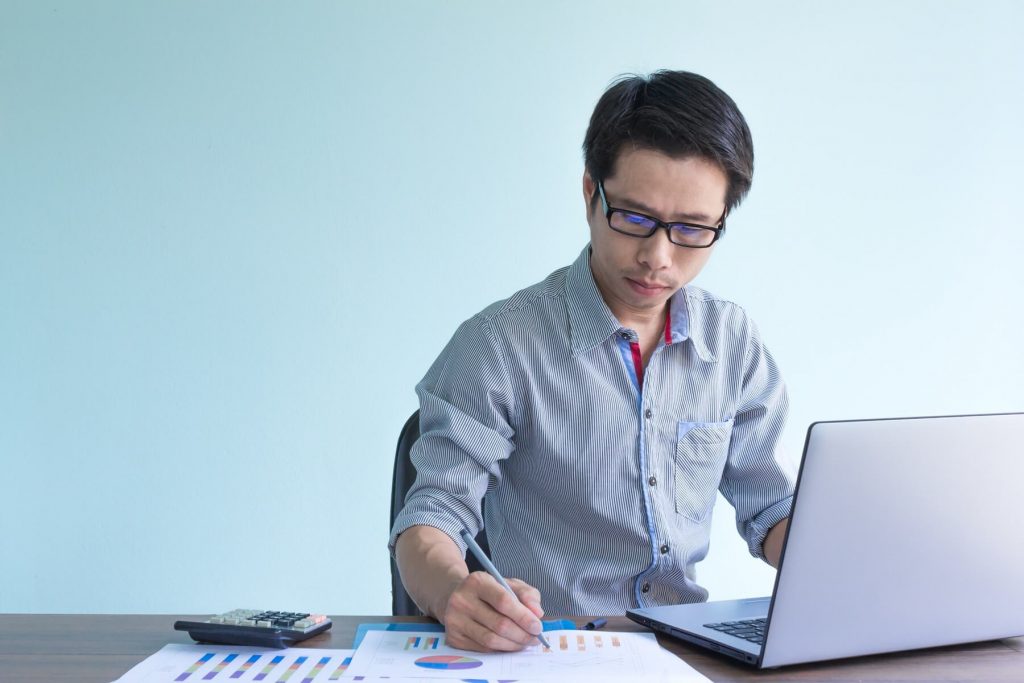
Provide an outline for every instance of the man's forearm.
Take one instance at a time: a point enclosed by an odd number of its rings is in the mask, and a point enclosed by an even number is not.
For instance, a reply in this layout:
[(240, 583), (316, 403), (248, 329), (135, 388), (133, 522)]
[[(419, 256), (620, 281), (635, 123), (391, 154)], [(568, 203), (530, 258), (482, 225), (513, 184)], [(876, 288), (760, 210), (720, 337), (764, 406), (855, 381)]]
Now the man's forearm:
[(445, 609), (450, 595), (469, 574), (468, 568), (458, 547), (448, 535), (438, 529), (428, 526), (413, 526), (403, 532), (398, 538), (395, 549), (396, 559), (404, 586), (416, 604), (427, 614), (443, 622)]
[(766, 559), (773, 567), (778, 568), (781, 556), (782, 548), (789, 522), (788, 517), (780, 521), (769, 531), (764, 540), (762, 548)]

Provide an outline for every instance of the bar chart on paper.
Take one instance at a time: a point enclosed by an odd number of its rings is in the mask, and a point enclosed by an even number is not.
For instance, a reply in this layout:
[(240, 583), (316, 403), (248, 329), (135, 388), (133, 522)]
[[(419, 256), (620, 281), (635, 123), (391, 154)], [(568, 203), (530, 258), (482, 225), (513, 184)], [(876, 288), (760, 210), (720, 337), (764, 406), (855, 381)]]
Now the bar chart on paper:
[(416, 636), (407, 638), (404, 650), (437, 650), (438, 646), (443, 641), (443, 636), (427, 637), (420, 637)]
[[(606, 648), (613, 649), (622, 647), (620, 635), (610, 634), (607, 638), (601, 634), (586, 632), (573, 635), (560, 635), (556, 643), (552, 645), (552, 649), (556, 649), (563, 652), (573, 649), (579, 652), (586, 652), (588, 648), (592, 651), (602, 651)], [(541, 647), (542, 652), (547, 653), (552, 651)]]
[(341, 650), (244, 648), (212, 645), (175, 645), (166, 646), (121, 677), (116, 683), (204, 683), (208, 681), (231, 683), (253, 681), (267, 683), (319, 683), (328, 681), (357, 680), (345, 675), (351, 661), (352, 650)]

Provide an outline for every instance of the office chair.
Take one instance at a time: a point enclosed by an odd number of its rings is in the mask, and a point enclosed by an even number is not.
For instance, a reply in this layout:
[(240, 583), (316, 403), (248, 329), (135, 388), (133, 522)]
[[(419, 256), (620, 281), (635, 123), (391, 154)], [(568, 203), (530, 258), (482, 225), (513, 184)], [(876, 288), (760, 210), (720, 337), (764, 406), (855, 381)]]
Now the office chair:
[[(404, 506), (406, 495), (417, 477), (410, 456), (412, 446), (419, 437), (419, 410), (411, 415), (402, 428), (397, 445), (393, 473), (393, 479), (389, 529), (393, 527), (395, 519)], [(419, 616), (423, 614), (404, 588), (396, 562), (391, 557), (392, 601), (392, 613), (396, 616)], [(482, 567), (472, 554), (467, 554), (467, 564), (470, 571), (483, 571)], [(477, 542), (485, 552), (490, 554), (485, 531), (481, 530), (476, 538)]]

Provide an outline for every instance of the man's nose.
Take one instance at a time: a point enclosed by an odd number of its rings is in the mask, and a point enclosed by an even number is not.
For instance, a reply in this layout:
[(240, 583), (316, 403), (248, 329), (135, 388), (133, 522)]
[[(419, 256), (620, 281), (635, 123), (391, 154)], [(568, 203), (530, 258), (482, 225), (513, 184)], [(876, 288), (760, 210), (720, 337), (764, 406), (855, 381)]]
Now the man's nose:
[(658, 229), (654, 235), (643, 240), (644, 244), (638, 254), (638, 261), (652, 270), (660, 270), (670, 267), (676, 246), (669, 240), (667, 229)]

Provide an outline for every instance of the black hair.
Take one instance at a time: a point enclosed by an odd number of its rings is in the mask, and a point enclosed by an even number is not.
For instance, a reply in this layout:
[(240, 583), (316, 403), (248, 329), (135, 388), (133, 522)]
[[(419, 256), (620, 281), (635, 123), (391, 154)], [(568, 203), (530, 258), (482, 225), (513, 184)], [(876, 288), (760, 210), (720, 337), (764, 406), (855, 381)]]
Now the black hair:
[(747, 123), (733, 100), (710, 80), (700, 75), (683, 71), (660, 70), (647, 76), (631, 75), (622, 76), (612, 83), (595, 106), (583, 144), (585, 167), (595, 184), (613, 176), (617, 159), (625, 147), (658, 151), (674, 158), (701, 157), (719, 166), (729, 179), (726, 200), (727, 212), (737, 206), (750, 189), (753, 172), (753, 142)]

